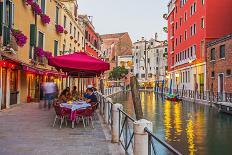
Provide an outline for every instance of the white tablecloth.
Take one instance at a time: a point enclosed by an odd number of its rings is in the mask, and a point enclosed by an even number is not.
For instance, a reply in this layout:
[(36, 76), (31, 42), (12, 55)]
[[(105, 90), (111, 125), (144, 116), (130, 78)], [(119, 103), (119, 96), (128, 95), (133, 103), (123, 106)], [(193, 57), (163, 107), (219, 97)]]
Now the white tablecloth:
[(86, 102), (82, 101), (75, 102), (75, 101), (71, 104), (65, 103), (61, 103), (60, 106), (63, 107), (70, 109), (73, 111), (80, 109), (84, 109), (91, 106), (92, 105)]

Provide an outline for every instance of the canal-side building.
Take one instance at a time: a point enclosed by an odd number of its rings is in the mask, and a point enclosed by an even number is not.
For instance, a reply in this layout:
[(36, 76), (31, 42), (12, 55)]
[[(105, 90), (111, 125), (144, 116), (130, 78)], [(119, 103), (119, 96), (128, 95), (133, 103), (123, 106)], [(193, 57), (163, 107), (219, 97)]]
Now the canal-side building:
[(157, 34), (155, 34), (155, 37), (150, 39), (147, 42), (142, 36), (141, 40), (137, 40), (133, 45), (133, 55), (134, 71), (134, 75), (139, 79), (140, 83), (148, 82), (153, 84), (151, 85), (153, 86), (155, 81), (162, 81), (166, 79), (167, 61), (167, 41), (159, 41), (158, 38)]
[[(84, 32), (80, 23), (78, 24), (77, 6), (76, 2), (62, 2), (55, 0), (22, 1), (14, 0), (0, 0), (0, 53), (1, 57), (0, 64), (0, 97), (1, 109), (9, 108), (12, 105), (26, 102), (37, 101), (41, 99), (41, 83), (53, 79), (57, 84), (60, 91), (62, 89), (71, 83), (71, 80), (66, 80), (66, 76), (62, 73), (54, 68), (49, 66), (47, 61), (50, 56), (56, 56), (64, 53), (64, 51), (79, 51), (84, 49)], [(66, 20), (66, 27), (64, 26)], [(79, 33), (79, 39), (78, 36), (78, 31)]]
[(78, 6), (76, 2), (62, 2), (62, 9), (58, 10), (58, 13), (60, 10), (61, 18), (61, 22), (60, 22), (64, 29), (64, 33), (61, 36), (60, 50), (60, 54), (67, 54), (84, 50), (84, 26), (80, 24), (79, 25), (78, 16)]
[(84, 50), (90, 55), (96, 57), (98, 57), (101, 49), (101, 40), (100, 36), (95, 30), (95, 28), (91, 20), (89, 19), (92, 17), (85, 15), (79, 15), (79, 22), (84, 28)]
[(216, 92), (221, 93), (219, 94), (226, 93), (232, 93), (232, 59), (231, 61), (232, 53), (232, 34), (230, 34), (216, 40), (212, 41), (207, 44), (207, 59), (206, 63), (207, 69), (207, 91)]
[[(131, 55), (132, 55), (132, 42), (128, 32), (122, 32), (124, 33), (107, 34), (101, 35), (102, 42), (101, 49), (100, 57), (106, 61), (110, 63), (110, 70), (117, 66), (118, 62), (118, 56)], [(106, 72), (106, 78), (108, 77), (109, 73), (110, 72)]]
[(231, 0), (225, 0), (218, 2), (219, 1), (202, 0), (198, 1), (194, 0), (170, 0), (168, 7), (168, 13), (167, 17), (168, 21), (168, 65), (170, 81), (172, 81), (172, 88), (176, 89), (177, 87), (181, 88), (185, 85), (185, 89), (196, 90), (203, 92), (206, 88), (206, 47), (207, 43), (213, 40), (221, 37), (232, 32), (232, 22), (231, 18), (226, 18), (232, 13), (231, 6), (232, 5)]

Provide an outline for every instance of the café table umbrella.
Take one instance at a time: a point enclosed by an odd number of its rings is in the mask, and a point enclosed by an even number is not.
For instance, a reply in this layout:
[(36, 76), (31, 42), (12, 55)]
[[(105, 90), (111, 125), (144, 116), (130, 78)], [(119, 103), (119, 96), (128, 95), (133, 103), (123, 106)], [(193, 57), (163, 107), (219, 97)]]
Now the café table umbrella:
[(109, 70), (110, 68), (110, 64), (97, 58), (91, 56), (84, 52), (74, 52), (76, 53), (66, 55), (51, 57), (48, 60), (48, 65), (56, 67), (59, 71), (60, 69), (64, 72), (66, 72), (70, 75), (77, 75), (85, 77), (86, 76), (87, 77), (99, 75), (105, 71)]

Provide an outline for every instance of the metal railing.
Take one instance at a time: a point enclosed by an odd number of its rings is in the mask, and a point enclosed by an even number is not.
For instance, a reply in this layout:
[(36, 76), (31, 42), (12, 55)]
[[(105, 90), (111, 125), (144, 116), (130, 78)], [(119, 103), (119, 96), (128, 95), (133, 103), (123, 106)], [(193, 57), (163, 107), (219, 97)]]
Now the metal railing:
[[(169, 153), (176, 155), (181, 155), (181, 153), (174, 148), (172, 146), (165, 142), (161, 140), (156, 136), (147, 128), (143, 129), (148, 133), (148, 155), (154, 155), (161, 154), (160, 151), (161, 153), (161, 147), (166, 148), (162, 150), (163, 153), (165, 150), (165, 154), (171, 154)], [(159, 145), (159, 149), (158, 147)]]
[[(120, 109), (118, 109), (119, 113), (119, 141), (124, 150), (127, 155), (131, 155), (133, 154), (134, 142), (134, 134), (133, 123), (137, 120), (135, 119), (129, 115), (124, 111)], [(147, 132), (148, 136), (148, 150), (149, 155), (157, 154), (158, 151), (160, 151), (160, 149), (156, 149), (160, 146), (161, 146), (165, 147), (161, 150), (163, 151), (167, 150), (168, 152), (176, 155), (182, 155), (178, 151), (171, 146), (165, 142), (161, 140), (157, 137), (150, 131), (146, 128), (145, 127), (145, 132)], [(112, 124), (113, 120), (112, 115), (112, 109), (113, 103), (108, 100), (105, 99), (107, 98), (99, 94), (97, 96), (99, 100), (100, 107), (99, 107), (102, 111), (101, 115), (102, 115), (105, 117), (104, 111), (106, 107), (108, 107), (107, 111), (108, 117), (108, 121), (106, 122), (111, 128), (112, 130)], [(108, 104), (108, 106), (105, 105)]]
[(218, 92), (206, 91), (198, 91), (192, 90), (172, 89), (170, 92), (170, 89), (166, 88), (162, 90), (161, 88), (158, 88), (158, 91), (156, 91), (157, 93), (166, 94), (170, 93), (178, 95), (183, 98), (197, 100), (207, 101), (212, 102), (228, 102), (232, 103), (232, 93), (226, 93), (228, 92), (222, 93)]
[(135, 119), (129, 116), (127, 113), (120, 109), (118, 109), (119, 111), (119, 120), (122, 120), (120, 121), (119, 122), (119, 136), (120, 142), (124, 149), (126, 154), (131, 155), (129, 154), (133, 154), (133, 144), (134, 146), (133, 141), (134, 136), (133, 127), (133, 122), (135, 122)]

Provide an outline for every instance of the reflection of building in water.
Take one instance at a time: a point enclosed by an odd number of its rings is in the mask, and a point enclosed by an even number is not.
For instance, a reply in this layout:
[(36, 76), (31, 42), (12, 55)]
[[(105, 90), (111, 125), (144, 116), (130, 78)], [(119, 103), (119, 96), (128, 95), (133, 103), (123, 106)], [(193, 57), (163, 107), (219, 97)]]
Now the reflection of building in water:
[(181, 128), (182, 123), (181, 118), (181, 104), (180, 103), (176, 103), (174, 106), (174, 122), (175, 136), (180, 136), (182, 131), (182, 126)]
[(206, 137), (205, 132), (206, 134), (206, 124), (205, 124), (206, 122), (204, 114), (204, 112), (200, 111), (199, 111), (194, 115), (196, 115), (195, 118), (194, 127), (194, 131), (195, 135), (199, 135), (195, 137), (195, 142), (198, 144), (204, 143)]
[(171, 137), (170, 138), (171, 134), (170, 132), (171, 128), (171, 110), (170, 112), (171, 108), (171, 102), (169, 101), (167, 101), (163, 104), (165, 104), (164, 107), (164, 120), (165, 134), (165, 139), (168, 141), (172, 140), (170, 139)]
[(190, 117), (188, 121), (187, 119), (187, 127), (186, 129), (187, 139), (189, 146), (188, 145), (189, 153), (191, 155), (193, 155), (195, 152), (196, 151), (194, 141), (194, 134), (193, 121), (191, 117), (191, 115), (188, 117)]

